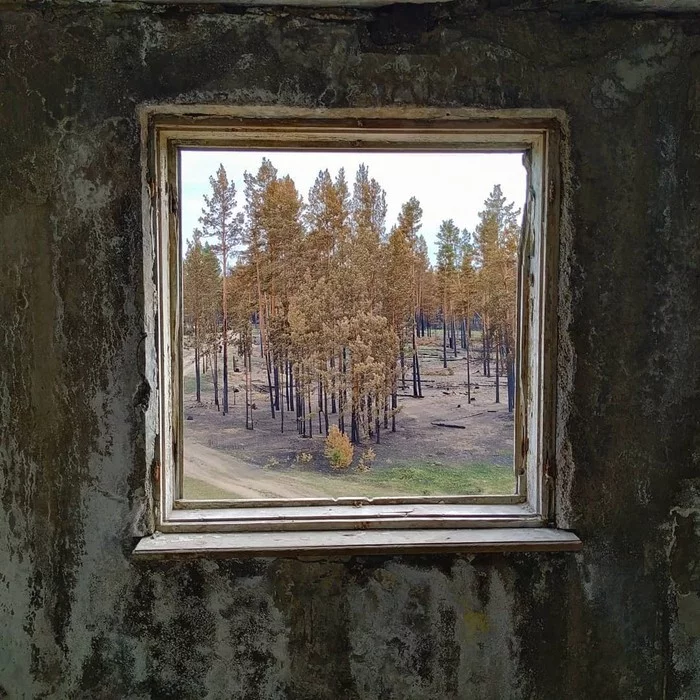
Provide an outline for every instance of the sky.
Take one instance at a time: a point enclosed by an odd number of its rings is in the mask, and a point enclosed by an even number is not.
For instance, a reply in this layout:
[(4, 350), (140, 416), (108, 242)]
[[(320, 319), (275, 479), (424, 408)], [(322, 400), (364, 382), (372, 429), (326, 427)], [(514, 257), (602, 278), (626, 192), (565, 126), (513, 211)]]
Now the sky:
[(351, 194), (355, 174), (359, 165), (364, 162), (369, 168), (369, 175), (377, 180), (386, 192), (387, 207), (386, 232), (395, 224), (402, 204), (414, 195), (419, 201), (423, 211), (421, 232), (425, 237), (433, 262), (436, 254), (436, 235), (442, 221), (451, 218), (459, 228), (473, 231), (478, 222), (478, 214), (494, 185), (499, 183), (508, 202), (514, 201), (517, 208), (523, 209), (526, 189), (526, 174), (520, 153), (407, 153), (288, 151), (211, 151), (183, 151), (181, 164), (183, 235), (186, 241), (190, 239), (201, 215), (204, 194), (210, 194), (209, 178), (222, 163), (230, 180), (236, 183), (238, 209), (242, 210), (245, 202), (243, 175), (245, 170), (256, 174), (262, 158), (267, 157), (277, 169), (279, 176), (290, 175), (305, 201), (319, 171), (327, 168), (334, 179), (339, 168), (344, 167)]

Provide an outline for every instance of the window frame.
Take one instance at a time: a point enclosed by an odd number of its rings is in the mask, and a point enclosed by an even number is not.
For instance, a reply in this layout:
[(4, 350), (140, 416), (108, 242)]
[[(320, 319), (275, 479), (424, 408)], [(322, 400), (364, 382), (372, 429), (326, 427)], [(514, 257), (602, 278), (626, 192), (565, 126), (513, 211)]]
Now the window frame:
[[(555, 110), (509, 110), (494, 112), (463, 109), (449, 110), (405, 108), (371, 109), (310, 109), (202, 106), (148, 106), (141, 111), (143, 158), (144, 239), (149, 241), (144, 268), (154, 270), (155, 298), (146, 297), (146, 311), (153, 310), (157, 335), (153, 369), (156, 375), (157, 431), (151, 437), (157, 445), (153, 506), (156, 533), (256, 533), (365, 530), (433, 530), (437, 528), (525, 528), (555, 525), (554, 461), (556, 429), (558, 261), (562, 182), (561, 167), (562, 117)], [(520, 244), (518, 280), (518, 354), (516, 360), (515, 494), (511, 496), (484, 495), (432, 497), (299, 499), (287, 500), (190, 501), (182, 498), (182, 436), (184, 422), (182, 388), (182, 260), (179, 203), (180, 186), (178, 148), (290, 148), (399, 150), (523, 152), (528, 173), (523, 232)]]

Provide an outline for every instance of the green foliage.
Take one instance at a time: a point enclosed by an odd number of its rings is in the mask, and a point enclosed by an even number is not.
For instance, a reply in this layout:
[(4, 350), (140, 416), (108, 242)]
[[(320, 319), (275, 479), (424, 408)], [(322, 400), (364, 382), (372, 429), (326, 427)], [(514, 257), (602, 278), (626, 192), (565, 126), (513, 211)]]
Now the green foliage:
[(233, 248), (240, 240), (242, 215), (236, 213), (236, 192), (235, 183), (229, 181), (224, 167), (221, 163), (215, 175), (210, 177), (211, 195), (204, 195), (205, 205), (199, 220), (202, 226), (203, 236), (207, 238), (212, 237), (216, 240), (212, 247), (216, 254), (222, 256), (222, 270), (224, 275), (228, 275), (228, 255)]
[(189, 242), (183, 265), (184, 311), (186, 322), (192, 326), (195, 333), (202, 330), (204, 322), (216, 314), (220, 301), (219, 290), (221, 282), (221, 268), (215, 253), (208, 244), (202, 242), (202, 233), (195, 229), (193, 240)]
[(452, 219), (442, 221), (437, 236), (438, 247), (437, 258), (437, 268), (439, 273), (444, 274), (453, 273), (456, 269), (459, 252), (460, 242), (460, 232)]
[(484, 463), (476, 463), (457, 468), (434, 463), (415, 462), (403, 465), (373, 470), (366, 477), (377, 486), (381, 486), (399, 495), (406, 494), (438, 495), (461, 494), (495, 494), (512, 493), (514, 488), (514, 477), (512, 468)]

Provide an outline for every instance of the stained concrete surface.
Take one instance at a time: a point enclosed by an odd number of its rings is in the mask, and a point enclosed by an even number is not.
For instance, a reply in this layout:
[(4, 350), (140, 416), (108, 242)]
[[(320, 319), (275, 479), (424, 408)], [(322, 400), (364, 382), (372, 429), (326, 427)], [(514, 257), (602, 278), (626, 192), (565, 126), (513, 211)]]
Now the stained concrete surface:
[[(698, 700), (700, 693), (700, 17), (608, 17), (480, 7), (457, 3), (378, 10), (192, 10), (63, 4), (0, 11), (0, 698), (536, 698), (666, 698)], [(138, 537), (150, 531), (150, 476), (154, 420), (149, 357), (154, 327), (144, 295), (150, 292), (149, 245), (142, 235), (138, 107), (147, 103), (204, 103), (342, 107), (419, 106), (561, 109), (568, 117), (567, 206), (561, 263), (560, 340), (559, 522), (583, 537), (582, 554), (372, 557), (136, 563), (129, 556)]]

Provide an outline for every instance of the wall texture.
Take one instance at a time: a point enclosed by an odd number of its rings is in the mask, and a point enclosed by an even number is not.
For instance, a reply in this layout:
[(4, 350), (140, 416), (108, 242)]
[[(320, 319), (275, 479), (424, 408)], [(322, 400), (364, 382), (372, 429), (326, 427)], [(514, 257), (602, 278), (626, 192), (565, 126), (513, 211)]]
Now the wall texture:
[[(76, 6), (0, 9), (0, 698), (419, 698), (700, 699), (700, 17), (604, 19), (544, 12), (479, 11), (458, 3), (368, 11), (272, 10), (214, 12)], [(342, 107), (395, 105), (560, 108), (569, 115), (571, 142), (571, 245), (562, 262), (562, 374), (572, 377), (559, 453), (562, 518), (586, 543), (582, 554), (389, 557), (133, 563), (129, 553), (146, 528), (149, 450), (144, 439), (149, 393), (144, 371), (144, 321), (138, 106), (152, 101)]]

